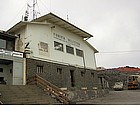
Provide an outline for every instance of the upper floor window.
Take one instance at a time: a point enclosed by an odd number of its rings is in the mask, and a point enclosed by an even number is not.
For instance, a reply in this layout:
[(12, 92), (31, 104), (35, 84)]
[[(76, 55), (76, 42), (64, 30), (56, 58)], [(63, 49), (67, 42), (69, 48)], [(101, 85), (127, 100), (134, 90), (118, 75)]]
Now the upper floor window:
[(76, 49), (76, 55), (82, 57), (83, 57), (83, 51), (78, 49)]
[(0, 48), (2, 49), (6, 49), (6, 40), (0, 39)]
[(13, 40), (7, 40), (6, 45), (6, 49), (10, 51), (13, 51), (15, 47), (15, 41)]
[(6, 49), (4, 50), (14, 51), (15, 47), (15, 39), (9, 38), (4, 36), (0, 36), (0, 49)]
[(58, 50), (63, 52), (64, 51), (63, 46), (63, 44), (58, 42), (54, 41), (54, 46), (55, 50)]
[(67, 53), (74, 54), (74, 48), (69, 46), (66, 46), (66, 51)]

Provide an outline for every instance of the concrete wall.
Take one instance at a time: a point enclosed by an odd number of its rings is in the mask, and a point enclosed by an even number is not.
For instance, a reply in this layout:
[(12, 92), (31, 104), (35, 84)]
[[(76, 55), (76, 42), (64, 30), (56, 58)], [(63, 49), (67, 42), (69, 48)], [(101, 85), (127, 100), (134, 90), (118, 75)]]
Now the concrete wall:
[[(27, 26), (26, 36), (29, 38), (26, 40), (30, 41), (30, 45), (29, 46), (31, 49), (32, 53), (32, 57), (35, 59), (41, 58), (46, 60), (48, 59), (52, 61), (56, 61), (59, 63), (67, 64), (80, 67), (84, 67), (84, 63), (85, 63), (86, 68), (95, 69), (96, 69), (96, 65), (95, 58), (94, 50), (85, 43), (81, 37), (70, 32), (58, 26), (50, 24), (41, 24), (29, 23)], [(48, 45), (47, 52), (40, 52), (39, 45), (40, 42), (43, 42), (47, 44)], [(59, 51), (54, 49), (54, 41), (58, 42), (63, 44), (63, 51)], [(79, 49), (83, 51), (84, 53), (85, 62), (84, 62), (83, 57), (76, 56), (76, 49)], [(74, 55), (66, 52), (66, 45), (70, 46), (74, 48)]]
[(7, 55), (4, 51), (3, 54), (0, 55), (0, 68), (4, 69), (3, 70), (3, 72), (0, 72), (0, 77), (4, 77), (4, 81), (6, 81), (7, 85), (24, 85), (25, 83), (25, 73), (24, 58), (20, 57), (12, 56), (15, 55), (16, 55), (20, 54), (19, 55), (22, 53), (10, 52), (8, 53), (13, 54), (13, 55)]
[[(24, 62), (23, 64), (24, 60), (23, 58), (13, 57), (13, 60), (9, 61), (11, 63), (5, 64), (0, 64), (0, 68), (4, 70), (1, 72), (0, 73), (0, 77), (4, 77), (4, 81), (5, 81), (7, 85), (21, 85), (25, 84), (24, 82), (25, 76), (24, 71), (25, 73)], [(5, 60), (2, 60), (1, 58), (1, 62), (3, 61), (3, 63), (7, 61)]]
[(26, 43), (29, 42), (28, 37), (26, 33), (26, 31), (27, 27), (25, 26), (19, 29), (19, 30), (14, 33), (17, 35), (19, 35), (19, 38), (16, 38), (15, 49), (15, 51), (24, 52)]
[(24, 60), (19, 58), (15, 58), (13, 62), (13, 85), (24, 85), (24, 72), (23, 74), (24, 70), (24, 63), (23, 62)]

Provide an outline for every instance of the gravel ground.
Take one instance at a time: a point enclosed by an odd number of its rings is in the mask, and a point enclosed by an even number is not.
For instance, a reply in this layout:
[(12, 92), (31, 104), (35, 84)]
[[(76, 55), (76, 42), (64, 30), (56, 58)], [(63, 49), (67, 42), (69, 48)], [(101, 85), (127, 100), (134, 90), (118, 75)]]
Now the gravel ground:
[(106, 95), (103, 97), (98, 98), (93, 100), (89, 100), (81, 102), (77, 102), (76, 104), (84, 105), (88, 104), (86, 105), (140, 105), (140, 90), (124, 90), (122, 91), (109, 91), (111, 92), (107, 95)]

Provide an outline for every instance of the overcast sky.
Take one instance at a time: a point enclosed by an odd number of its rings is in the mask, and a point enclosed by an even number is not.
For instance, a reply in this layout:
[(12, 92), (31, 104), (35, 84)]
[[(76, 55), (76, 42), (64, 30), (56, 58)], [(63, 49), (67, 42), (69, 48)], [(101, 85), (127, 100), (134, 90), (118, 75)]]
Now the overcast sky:
[[(67, 14), (70, 22), (75, 25), (88, 32), (94, 36), (94, 37), (88, 40), (99, 52), (96, 56), (97, 66), (100, 66), (108, 68), (111, 67), (129, 66), (133, 66), (140, 67), (140, 63), (139, 58), (140, 54), (140, 50), (139, 46), (140, 42), (140, 0), (38, 0), (38, 9), (41, 14), (42, 15), (46, 14), (50, 12), (56, 14), (64, 19), (67, 19)], [(27, 5), (26, 7), (27, 1), (31, 5), (33, 0), (0, 0), (0, 30), (7, 30), (16, 23), (20, 21), (25, 12)]]

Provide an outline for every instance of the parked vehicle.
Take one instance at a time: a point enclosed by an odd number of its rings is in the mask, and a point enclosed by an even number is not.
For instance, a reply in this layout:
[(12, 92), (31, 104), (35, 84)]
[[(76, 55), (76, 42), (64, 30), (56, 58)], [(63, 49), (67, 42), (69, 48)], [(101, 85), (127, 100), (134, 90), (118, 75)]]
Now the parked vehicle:
[(129, 90), (134, 89), (139, 89), (140, 87), (140, 75), (130, 75), (128, 78), (128, 88)]
[(116, 82), (114, 86), (113, 87), (114, 90), (118, 91), (119, 90), (123, 90), (123, 86), (124, 88), (123, 83), (124, 82)]

